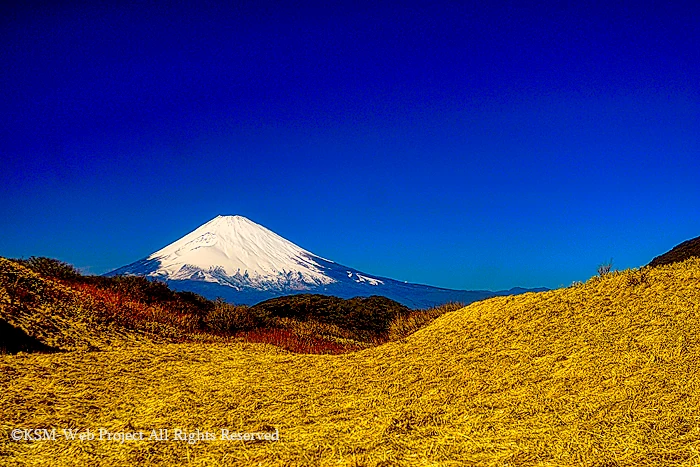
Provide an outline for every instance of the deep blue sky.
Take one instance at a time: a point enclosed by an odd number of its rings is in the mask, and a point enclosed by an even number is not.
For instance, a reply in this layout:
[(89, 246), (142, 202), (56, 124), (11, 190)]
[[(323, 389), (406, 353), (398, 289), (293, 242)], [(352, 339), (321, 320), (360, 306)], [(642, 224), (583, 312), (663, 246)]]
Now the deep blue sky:
[(517, 2), (385, 3), (266, 4), (259, 1), (170, 6), (96, 7), (74, 2), (62, 6), (4, 7), (0, 15), (0, 255), (9, 257), (52, 256), (99, 274), (142, 258), (219, 214), (242, 214), (319, 255), (373, 274), (450, 288), (501, 289), (516, 286), (560, 286), (595, 275), (597, 265), (613, 257), (615, 268), (639, 267), (681, 241), (700, 235), (700, 10), (683, 8), (679, 2), (584, 4)]

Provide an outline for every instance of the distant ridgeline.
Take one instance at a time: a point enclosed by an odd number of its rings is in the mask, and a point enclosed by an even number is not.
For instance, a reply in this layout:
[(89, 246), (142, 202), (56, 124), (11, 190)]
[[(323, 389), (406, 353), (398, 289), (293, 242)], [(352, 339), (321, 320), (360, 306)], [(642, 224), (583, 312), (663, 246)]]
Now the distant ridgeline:
[[(67, 350), (101, 350), (132, 345), (136, 342), (179, 342), (194, 339), (214, 340), (234, 338), (274, 344), (292, 351), (308, 353), (342, 353), (405, 337), (445, 313), (460, 308), (461, 304), (454, 303), (432, 309), (412, 310), (404, 303), (380, 296), (344, 299), (322, 294), (303, 293), (297, 290), (286, 296), (259, 301), (255, 306), (235, 305), (219, 300), (212, 301), (190, 291), (173, 291), (168, 285), (182, 285), (175, 281), (160, 282), (164, 277), (147, 275), (83, 276), (73, 266), (54, 259), (32, 257), (27, 260), (10, 260), (0, 257), (0, 353)], [(700, 256), (700, 236), (682, 243), (651, 261), (648, 267), (665, 266)], [(473, 296), (483, 292), (453, 291), (401, 283), (404, 301), (406, 289), (416, 294), (416, 301), (427, 292), (455, 293), (462, 292), (469, 301), (484, 299), (489, 296)], [(360, 277), (365, 281), (353, 282), (358, 288), (351, 290), (383, 292), (393, 289), (371, 285), (370, 278), (380, 285), (379, 279), (352, 271), (353, 278)], [(649, 281), (648, 271), (630, 271), (618, 273), (625, 276), (628, 284), (645, 284)], [(199, 284), (230, 292), (234, 301), (238, 289), (204, 281)], [(346, 273), (345, 268), (314, 256), (314, 261), (326, 261), (327, 267), (318, 270), (328, 273), (336, 270)], [(513, 289), (502, 293), (519, 294), (528, 290)], [(388, 286), (397, 281), (381, 279)], [(213, 244), (215, 239), (210, 236), (205, 239)], [(484, 292), (491, 296), (499, 293)]]
[(191, 291), (211, 299), (219, 297), (232, 303), (252, 305), (276, 297), (298, 294), (319, 294), (347, 299), (377, 295), (387, 297), (413, 309), (427, 308), (453, 302), (468, 303), (500, 295), (511, 295), (549, 290), (544, 288), (531, 289), (517, 288), (494, 292), (486, 290), (455, 290), (410, 283), (366, 273), (324, 258), (304, 249), (262, 226), (242, 216), (218, 216), (167, 246), (138, 261), (109, 272), (106, 276), (141, 276), (166, 282), (174, 290)]
[(697, 237), (690, 240), (688, 240), (678, 245), (662, 255), (656, 257), (647, 265), (653, 267), (684, 261), (689, 258), (694, 257), (700, 257), (700, 237)]

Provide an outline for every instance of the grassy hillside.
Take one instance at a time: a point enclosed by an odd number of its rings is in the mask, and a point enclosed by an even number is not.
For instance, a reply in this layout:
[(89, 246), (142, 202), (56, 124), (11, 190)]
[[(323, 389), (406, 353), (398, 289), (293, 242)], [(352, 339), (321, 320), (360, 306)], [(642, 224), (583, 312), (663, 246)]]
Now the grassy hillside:
[[(345, 355), (294, 355), (266, 345), (213, 343), (149, 344), (102, 352), (0, 356), (0, 463), (15, 465), (463, 465), (692, 465), (700, 463), (700, 258), (668, 266), (609, 274), (563, 290), (490, 299), (444, 315), (427, 327), (399, 341)], [(164, 428), (218, 432), (223, 428), (242, 432), (279, 430), (279, 441), (202, 441), (192, 444), (182, 441), (8, 441), (11, 429), (18, 427), (134, 431)]]
[(428, 310), (411, 310), (396, 302), (383, 297), (354, 298), (349, 300), (319, 295), (297, 295), (269, 300), (253, 307), (209, 300), (190, 292), (175, 292), (163, 283), (132, 276), (122, 277), (83, 276), (71, 266), (53, 259), (32, 257), (28, 260), (8, 260), (0, 257), (0, 352), (72, 350), (106, 350), (140, 341), (165, 342), (242, 340), (275, 345), (299, 353), (335, 354), (362, 349), (405, 336), (425, 325), (440, 315), (456, 308), (456, 303)]
[[(26, 266), (0, 257), (0, 326), (4, 329), (0, 339), (0, 350), (12, 352), (20, 350), (92, 350), (133, 345), (137, 342), (159, 340), (156, 333), (129, 329), (121, 323), (115, 304), (111, 304), (107, 297), (99, 297), (66, 285), (59, 280), (45, 277)], [(121, 314), (127, 315), (129, 304), (125, 302)]]
[(139, 342), (179, 342), (195, 340), (221, 340), (207, 325), (206, 318), (216, 308), (216, 304), (189, 292), (174, 292), (164, 284), (137, 277), (106, 278), (97, 276), (82, 276), (71, 266), (56, 260), (32, 257), (28, 260), (10, 260), (0, 257), (0, 329), (7, 331), (0, 334), (0, 352), (41, 351), (107, 350), (117, 347), (129, 346)]

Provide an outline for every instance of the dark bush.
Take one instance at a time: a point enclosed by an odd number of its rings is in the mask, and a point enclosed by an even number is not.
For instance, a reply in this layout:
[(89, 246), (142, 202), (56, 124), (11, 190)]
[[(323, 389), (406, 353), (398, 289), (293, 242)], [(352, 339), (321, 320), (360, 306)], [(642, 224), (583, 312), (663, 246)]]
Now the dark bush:
[(311, 320), (327, 324), (331, 324), (350, 331), (364, 333), (370, 333), (377, 336), (387, 332), (390, 324), (395, 317), (404, 314), (408, 314), (411, 310), (406, 306), (382, 296), (358, 297), (346, 300), (337, 297), (314, 294), (301, 294), (276, 298), (264, 301), (252, 307), (254, 309), (263, 310), (276, 317), (289, 318), (306, 321)]
[(82, 276), (74, 266), (59, 260), (45, 257), (38, 257), (32, 256), (26, 260), (15, 260), (19, 263), (31, 269), (41, 275), (48, 278), (63, 280), (75, 280), (81, 278)]
[(257, 328), (267, 326), (269, 315), (265, 310), (259, 309), (253, 309), (245, 305), (235, 305), (227, 303), (219, 299), (215, 301), (213, 309), (208, 313), (204, 319), (205, 325), (212, 331), (222, 333), (234, 333), (242, 331), (249, 331)]
[(671, 250), (661, 255), (656, 257), (650, 262), (648, 266), (655, 267), (683, 261), (691, 257), (700, 257), (700, 236), (692, 239), (685, 241), (671, 249)]

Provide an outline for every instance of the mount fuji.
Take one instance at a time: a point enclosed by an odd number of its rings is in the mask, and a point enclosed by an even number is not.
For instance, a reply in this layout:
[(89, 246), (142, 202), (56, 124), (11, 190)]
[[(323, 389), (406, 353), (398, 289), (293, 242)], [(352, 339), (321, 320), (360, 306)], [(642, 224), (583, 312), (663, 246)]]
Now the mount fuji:
[(348, 298), (359, 296), (382, 295), (412, 308), (425, 308), (453, 301), (468, 303), (494, 296), (545, 290), (516, 288), (499, 292), (455, 290), (402, 282), (365, 273), (318, 256), (300, 247), (262, 226), (242, 216), (218, 216), (176, 241), (145, 258), (110, 272), (106, 276), (135, 275), (166, 282), (172, 289), (192, 291), (212, 299), (218, 297), (237, 304), (254, 304), (267, 299), (289, 294), (312, 293)]

